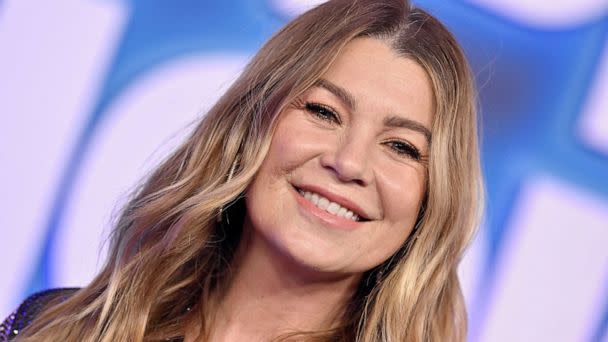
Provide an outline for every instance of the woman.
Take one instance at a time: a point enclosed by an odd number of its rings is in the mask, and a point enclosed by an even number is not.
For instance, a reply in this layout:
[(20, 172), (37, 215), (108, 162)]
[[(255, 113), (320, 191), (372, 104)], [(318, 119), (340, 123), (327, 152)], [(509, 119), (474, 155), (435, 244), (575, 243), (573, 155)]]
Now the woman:
[(210, 110), (186, 142), (153, 172), (129, 202), (115, 227), (109, 259), (99, 275), (84, 289), (46, 292), (25, 302), (42, 309), (23, 309), (17, 314), (34, 320), (16, 338), (21, 341), (150, 341), (173, 340), (198, 341), (276, 340), (361, 341), (465, 341), (466, 317), (456, 266), (475, 229), (481, 200), (474, 91), (468, 66), (454, 38), (435, 18), (401, 0), (332, 0), (296, 18), (266, 43), (223, 97)]

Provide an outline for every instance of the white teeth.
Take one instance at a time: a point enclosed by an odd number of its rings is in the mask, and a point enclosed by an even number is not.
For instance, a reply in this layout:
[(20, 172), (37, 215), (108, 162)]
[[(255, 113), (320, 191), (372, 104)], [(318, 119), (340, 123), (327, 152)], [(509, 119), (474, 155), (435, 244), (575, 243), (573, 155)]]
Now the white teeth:
[(330, 202), (327, 198), (321, 197), (318, 202), (317, 206), (321, 209), (326, 210)]
[(304, 198), (312, 203), (319, 208), (339, 217), (345, 218), (354, 221), (358, 221), (359, 217), (351, 211), (341, 206), (337, 203), (329, 201), (328, 199), (315, 193), (310, 192), (299, 189), (298, 191)]
[[(331, 202), (328, 206), (326, 210), (330, 213), (335, 215), (336, 213), (337, 215), (338, 210), (341, 209), (340, 205), (336, 204), (338, 203)], [(343, 207), (342, 209), (344, 209)]]
[(316, 205), (318, 204), (319, 200), (319, 196), (316, 194), (312, 194), (311, 198), (311, 202)]

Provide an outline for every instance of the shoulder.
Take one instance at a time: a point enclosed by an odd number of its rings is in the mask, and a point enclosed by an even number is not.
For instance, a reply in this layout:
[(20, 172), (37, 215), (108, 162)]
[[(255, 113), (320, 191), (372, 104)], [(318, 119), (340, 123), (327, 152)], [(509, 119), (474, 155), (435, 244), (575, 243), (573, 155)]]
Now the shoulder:
[(58, 288), (56, 289), (51, 289), (39, 292), (32, 295), (22, 302), (20, 306), (8, 317), (4, 321), (0, 326), (0, 342), (8, 341), (16, 336), (23, 328), (27, 327), (40, 312), (52, 301), (57, 299), (62, 301), (68, 298), (78, 290), (78, 288)]

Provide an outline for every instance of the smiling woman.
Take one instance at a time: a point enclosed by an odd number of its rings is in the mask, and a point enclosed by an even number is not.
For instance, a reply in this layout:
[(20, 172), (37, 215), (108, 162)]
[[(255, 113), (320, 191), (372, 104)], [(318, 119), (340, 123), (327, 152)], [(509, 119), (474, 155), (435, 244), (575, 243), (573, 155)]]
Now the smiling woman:
[[(268, 154), (246, 194), (247, 219), (244, 232), (258, 233), (279, 254), (288, 255), (293, 261), (287, 269), (293, 271), (302, 266), (328, 274), (347, 275), (356, 283), (362, 273), (385, 261), (399, 249), (414, 227), (426, 189), (426, 172), (429, 148), (424, 132), (429, 131), (432, 124), (433, 98), (430, 82), (424, 70), (414, 61), (399, 56), (384, 41), (373, 38), (357, 38), (346, 45), (319, 82), (297, 98), (280, 114)], [(386, 125), (397, 121), (411, 124), (398, 126)]]
[(467, 64), (454, 38), (437, 19), (403, 1), (333, 0), (320, 5), (292, 21), (264, 45), (235, 83), (203, 119), (187, 141), (156, 169), (134, 194), (115, 227), (109, 258), (101, 273), (87, 287), (77, 290), (50, 291), (30, 298), (2, 328), (21, 341), (57, 340), (132, 341), (182, 340), (192, 341), (295, 340), (338, 341), (465, 341), (466, 315), (456, 271), (462, 252), (473, 235), (482, 203), (473, 86)]

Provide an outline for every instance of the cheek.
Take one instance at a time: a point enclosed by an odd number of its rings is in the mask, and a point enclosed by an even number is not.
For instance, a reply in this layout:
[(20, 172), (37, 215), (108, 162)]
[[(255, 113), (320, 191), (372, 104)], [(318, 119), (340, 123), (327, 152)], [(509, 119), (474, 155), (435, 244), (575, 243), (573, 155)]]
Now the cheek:
[(302, 166), (310, 161), (327, 149), (327, 146), (333, 143), (331, 135), (324, 131), (312, 126), (300, 113), (288, 111), (278, 125), (273, 137), (270, 148), (269, 153), (275, 161), (275, 164), (279, 166), (283, 169), (289, 171)]
[(272, 166), (266, 163), (262, 168), (246, 192), (245, 196), (246, 210), (247, 217), (245, 221), (249, 224), (243, 229), (250, 229), (250, 232), (275, 245), (283, 239), (281, 237), (284, 233), (284, 227), (286, 223), (285, 213), (290, 211), (288, 204), (284, 199), (286, 195), (286, 182), (275, 174), (271, 173), (264, 169)]
[(376, 174), (376, 186), (383, 210), (382, 219), (365, 231), (358, 232), (356, 242), (349, 246), (350, 253), (357, 255), (357, 259), (352, 265), (359, 271), (365, 271), (379, 265), (397, 252), (409, 237), (414, 227), (425, 190), (424, 181), (424, 170), (419, 170), (414, 167), (405, 167), (392, 163), (384, 162), (380, 159), (373, 159), (378, 167)]
[(390, 221), (401, 222), (405, 221), (414, 223), (426, 190), (425, 179), (425, 175), (423, 167), (418, 165), (399, 169), (384, 168), (384, 171), (377, 176), (380, 178), (379, 184), (381, 185), (379, 189), (386, 217)]
[(291, 177), (293, 173), (314, 155), (302, 134), (295, 131), (292, 127), (298, 127), (297, 123), (291, 122), (294, 117), (287, 111), (280, 121), (273, 136), (269, 150), (246, 194), (247, 211), (254, 226), (265, 227), (275, 226), (282, 219), (281, 214), (290, 208), (285, 208), (286, 203), (283, 199), (289, 196)]

